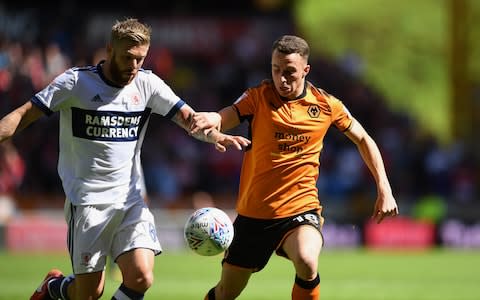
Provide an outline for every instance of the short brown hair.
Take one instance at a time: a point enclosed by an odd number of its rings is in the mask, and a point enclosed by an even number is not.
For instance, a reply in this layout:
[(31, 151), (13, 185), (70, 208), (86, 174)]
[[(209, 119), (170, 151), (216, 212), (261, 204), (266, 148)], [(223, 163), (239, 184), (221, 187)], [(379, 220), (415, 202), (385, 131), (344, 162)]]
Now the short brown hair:
[(310, 53), (310, 49), (308, 43), (304, 39), (297, 36), (291, 35), (283, 35), (274, 42), (272, 48), (272, 52), (276, 50), (279, 52), (286, 54), (298, 53), (307, 60)]
[(122, 21), (118, 21), (112, 26), (111, 35), (111, 43), (114, 44), (119, 41), (123, 40), (127, 40), (139, 45), (150, 44), (151, 28), (145, 24), (141, 23), (137, 19), (133, 18), (127, 18)]

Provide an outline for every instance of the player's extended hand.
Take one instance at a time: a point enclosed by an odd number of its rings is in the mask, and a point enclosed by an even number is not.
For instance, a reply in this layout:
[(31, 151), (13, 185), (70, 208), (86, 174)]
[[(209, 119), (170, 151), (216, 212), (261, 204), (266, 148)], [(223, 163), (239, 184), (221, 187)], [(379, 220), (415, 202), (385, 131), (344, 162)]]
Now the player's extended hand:
[(221, 121), (221, 115), (215, 112), (196, 112), (193, 116), (190, 122), (190, 134), (194, 134), (201, 130), (207, 130), (212, 128), (216, 128), (219, 132), (220, 131)]
[(240, 136), (234, 136), (217, 132), (218, 136), (215, 137), (216, 143), (215, 142), (215, 147), (218, 151), (222, 152), (226, 152), (226, 147), (231, 146), (233, 146), (239, 150), (243, 150), (243, 147), (247, 147), (251, 142), (250, 140), (244, 137)]
[(385, 195), (379, 194), (375, 203), (373, 214), (372, 216), (378, 224), (382, 222), (385, 217), (392, 217), (398, 215), (399, 213), (397, 204), (392, 194), (390, 193), (389, 193)]

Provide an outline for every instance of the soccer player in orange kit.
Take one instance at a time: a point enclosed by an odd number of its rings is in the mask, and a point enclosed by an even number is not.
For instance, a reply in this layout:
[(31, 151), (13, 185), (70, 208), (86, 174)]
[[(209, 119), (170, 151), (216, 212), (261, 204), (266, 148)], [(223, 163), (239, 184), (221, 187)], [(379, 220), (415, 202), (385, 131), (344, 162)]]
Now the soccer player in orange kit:
[(238, 297), (247, 284), (251, 274), (264, 268), (274, 251), (293, 262), (296, 273), (292, 291), (292, 299), (320, 299), (320, 279), (318, 271), (318, 259), (323, 243), (321, 231), (323, 222), (316, 184), (319, 173), (319, 163), (324, 137), (331, 125), (335, 125), (354, 143), (375, 179), (378, 194), (373, 211), (373, 216), (379, 224), (385, 217), (398, 215), (398, 209), (385, 170), (382, 157), (376, 144), (358, 121), (354, 119), (341, 101), (305, 80), (311, 68), (308, 63), (309, 47), (305, 40), (296, 36), (286, 35), (273, 42), (271, 62), (272, 80), (263, 81), (260, 85), (249, 89), (232, 105), (222, 109), (219, 113), (197, 113), (193, 119), (191, 133), (215, 127), (227, 132), (246, 120), (249, 125), (249, 133), (252, 143), (246, 148), (241, 172), (239, 192), (236, 208), (238, 215), (234, 222), (234, 239), (223, 260), (221, 278), (217, 285), (208, 292), (204, 299), (226, 300)]

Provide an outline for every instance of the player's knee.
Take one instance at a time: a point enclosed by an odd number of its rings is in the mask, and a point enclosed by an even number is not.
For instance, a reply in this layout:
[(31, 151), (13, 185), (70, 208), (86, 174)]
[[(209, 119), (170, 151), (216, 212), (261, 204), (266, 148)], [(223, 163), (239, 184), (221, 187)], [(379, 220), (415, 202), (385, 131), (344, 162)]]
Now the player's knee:
[(312, 255), (307, 253), (299, 253), (298, 255), (293, 258), (292, 259), (293, 262), (295, 266), (296, 272), (300, 277), (306, 280), (310, 280), (315, 278), (317, 273), (318, 265), (318, 258), (316, 255)]
[(124, 281), (125, 285), (134, 290), (142, 293), (148, 290), (152, 285), (154, 280), (154, 276), (152, 271), (147, 271), (149, 272), (135, 272), (134, 274), (130, 274), (124, 277)]
[(144, 272), (146, 273), (142, 273), (137, 279), (137, 281), (140, 287), (145, 291), (149, 289), (152, 285), (154, 280), (153, 272)]

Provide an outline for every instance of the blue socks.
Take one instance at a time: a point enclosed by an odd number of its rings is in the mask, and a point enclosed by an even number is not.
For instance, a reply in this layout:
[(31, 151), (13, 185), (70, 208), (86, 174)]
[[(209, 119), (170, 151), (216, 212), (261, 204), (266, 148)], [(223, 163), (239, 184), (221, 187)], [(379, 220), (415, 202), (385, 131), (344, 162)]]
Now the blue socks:
[(143, 300), (144, 298), (144, 294), (133, 290), (128, 288), (122, 283), (119, 288), (115, 293), (113, 297), (112, 296), (112, 300)]
[(68, 287), (74, 280), (75, 279), (73, 274), (66, 277), (64, 277), (53, 279), (48, 283), (48, 289), (50, 296), (52, 299), (56, 299), (69, 300), (67, 292)]

